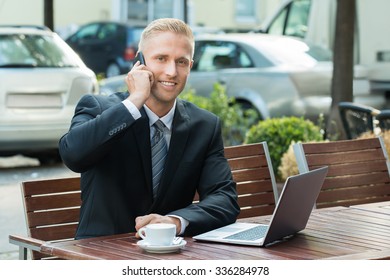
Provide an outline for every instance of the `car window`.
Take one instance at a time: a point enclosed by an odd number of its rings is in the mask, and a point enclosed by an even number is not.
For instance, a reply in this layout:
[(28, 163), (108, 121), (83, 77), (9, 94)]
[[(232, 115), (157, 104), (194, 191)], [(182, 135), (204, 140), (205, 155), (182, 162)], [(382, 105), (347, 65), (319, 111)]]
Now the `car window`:
[(17, 36), (13, 35), (0, 35), (0, 64), (2, 65), (13, 64), (17, 63), (18, 64), (36, 64), (36, 60), (30, 57), (27, 47), (21, 43)]
[(287, 15), (287, 10), (285, 9), (283, 9), (280, 13), (275, 19), (270, 26), (267, 33), (277, 35), (282, 35), (284, 34), (284, 30), (285, 22)]
[(297, 1), (293, 1), (282, 10), (274, 20), (268, 29), (267, 33), (277, 35), (285, 35), (298, 37), (303, 38), (305, 37), (307, 31), (308, 19), (311, 1), (309, 0), (299, 0)]
[(75, 42), (81, 40), (87, 40), (96, 39), (97, 37), (97, 33), (100, 25), (97, 23), (95, 24), (90, 24), (80, 28), (75, 34), (70, 37), (70, 41), (73, 42)]
[(249, 56), (237, 45), (235, 43), (229, 42), (210, 41), (208, 42), (197, 43), (197, 46), (195, 47), (194, 64), (193, 71), (213, 71), (221, 69), (238, 68), (244, 68), (253, 67), (253, 64)]
[(118, 29), (118, 25), (109, 23), (102, 25), (97, 34), (97, 39), (99, 39), (101, 40), (109, 38), (115, 36), (115, 33), (116, 35)]
[(285, 35), (294, 36), (304, 38), (307, 32), (308, 18), (310, 6), (310, 0), (301, 0), (292, 2), (287, 20), (286, 24)]
[(60, 47), (60, 43), (56, 41), (54, 37), (50, 36), (15, 34), (9, 34), (5, 35), (0, 35), (0, 67), (64, 67), (77, 66), (77, 63), (72, 56), (68, 54)]

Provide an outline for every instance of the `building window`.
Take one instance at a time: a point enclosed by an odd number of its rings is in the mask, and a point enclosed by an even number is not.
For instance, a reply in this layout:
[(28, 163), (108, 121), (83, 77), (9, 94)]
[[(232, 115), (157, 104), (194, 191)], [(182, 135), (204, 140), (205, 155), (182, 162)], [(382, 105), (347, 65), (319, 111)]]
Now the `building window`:
[(136, 25), (146, 25), (148, 22), (148, 0), (128, 0), (128, 8), (127, 19), (129, 23)]
[(171, 17), (179, 18), (183, 18), (183, 1), (163, 0), (127, 0), (127, 19), (128, 23), (135, 25), (147, 25), (151, 21), (158, 18), (173, 18)]
[(235, 8), (236, 14), (236, 22), (239, 23), (245, 23), (252, 24), (257, 22), (256, 13), (257, 8), (256, 1), (258, 0), (236, 0)]
[(173, 9), (174, 5), (173, 0), (154, 0), (154, 7), (153, 11), (155, 20), (157, 18), (170, 18), (174, 16), (173, 13)]

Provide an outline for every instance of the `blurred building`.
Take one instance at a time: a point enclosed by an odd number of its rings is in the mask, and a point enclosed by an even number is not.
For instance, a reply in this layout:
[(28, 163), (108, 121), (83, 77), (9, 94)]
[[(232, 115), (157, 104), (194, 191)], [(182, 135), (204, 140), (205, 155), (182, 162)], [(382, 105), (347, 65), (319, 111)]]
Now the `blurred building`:
[[(259, 26), (262, 21), (267, 15), (275, 10), (282, 0), (165, 0), (69, 0), (63, 1), (53, 0), (54, 10), (54, 22), (55, 30), (63, 37), (65, 37), (75, 30), (78, 26), (92, 21), (109, 20), (119, 21), (139, 25), (145, 25), (153, 19), (164, 17), (173, 17), (183, 19), (192, 26), (203, 26), (223, 29), (229, 31), (246, 31)], [(43, 13), (44, 0), (4, 0), (0, 2), (0, 25), (9, 24), (35, 24), (42, 25), (44, 16)]]

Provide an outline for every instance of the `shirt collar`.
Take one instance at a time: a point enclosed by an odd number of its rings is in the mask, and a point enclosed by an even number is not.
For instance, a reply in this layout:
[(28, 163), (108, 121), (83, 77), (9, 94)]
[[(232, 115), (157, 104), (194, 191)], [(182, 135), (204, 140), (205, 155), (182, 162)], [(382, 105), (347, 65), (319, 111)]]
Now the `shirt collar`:
[(144, 104), (143, 106), (144, 106), (146, 113), (149, 119), (149, 125), (152, 126), (156, 121), (160, 119), (169, 130), (171, 130), (173, 119), (174, 114), (176, 106), (176, 101), (175, 99), (174, 104), (170, 111), (164, 116), (160, 118)]

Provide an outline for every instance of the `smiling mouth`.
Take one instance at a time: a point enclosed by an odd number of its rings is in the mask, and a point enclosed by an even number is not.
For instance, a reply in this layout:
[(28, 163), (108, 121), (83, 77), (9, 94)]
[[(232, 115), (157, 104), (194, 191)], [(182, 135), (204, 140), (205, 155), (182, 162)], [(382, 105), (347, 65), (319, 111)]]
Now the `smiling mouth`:
[(160, 83), (166, 86), (174, 86), (177, 84), (175, 82), (161, 81), (160, 82)]

